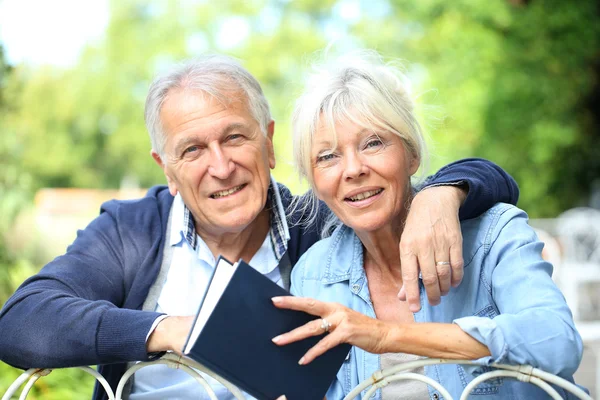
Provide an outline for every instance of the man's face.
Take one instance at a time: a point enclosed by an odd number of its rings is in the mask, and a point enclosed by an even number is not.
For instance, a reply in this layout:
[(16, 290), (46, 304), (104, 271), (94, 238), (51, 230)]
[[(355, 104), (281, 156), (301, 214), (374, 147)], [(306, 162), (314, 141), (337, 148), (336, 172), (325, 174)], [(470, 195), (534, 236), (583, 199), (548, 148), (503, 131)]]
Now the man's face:
[(201, 236), (240, 232), (249, 227), (265, 207), (270, 179), (270, 169), (275, 167), (274, 151), (272, 142), (274, 123), (269, 124), (266, 138), (248, 110), (244, 97), (239, 93), (231, 93), (241, 99), (225, 106), (215, 99), (201, 92), (183, 89), (170, 92), (163, 104), (160, 115), (166, 140), (164, 160), (153, 150), (152, 156), (163, 169), (172, 195), (179, 193), (194, 216), (197, 231)]

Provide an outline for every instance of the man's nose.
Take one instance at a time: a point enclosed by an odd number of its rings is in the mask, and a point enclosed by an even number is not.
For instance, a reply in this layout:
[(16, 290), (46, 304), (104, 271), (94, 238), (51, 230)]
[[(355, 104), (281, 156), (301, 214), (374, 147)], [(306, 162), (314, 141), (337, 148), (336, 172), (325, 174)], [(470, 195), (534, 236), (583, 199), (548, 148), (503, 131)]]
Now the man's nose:
[(346, 180), (354, 179), (367, 174), (368, 172), (368, 168), (361, 156), (355, 152), (350, 152), (344, 156), (344, 174), (343, 178)]
[(235, 164), (227, 152), (222, 149), (220, 145), (216, 145), (210, 147), (210, 157), (211, 157), (209, 166), (208, 171), (210, 175), (219, 179), (223, 180), (228, 178), (233, 172), (235, 168)]

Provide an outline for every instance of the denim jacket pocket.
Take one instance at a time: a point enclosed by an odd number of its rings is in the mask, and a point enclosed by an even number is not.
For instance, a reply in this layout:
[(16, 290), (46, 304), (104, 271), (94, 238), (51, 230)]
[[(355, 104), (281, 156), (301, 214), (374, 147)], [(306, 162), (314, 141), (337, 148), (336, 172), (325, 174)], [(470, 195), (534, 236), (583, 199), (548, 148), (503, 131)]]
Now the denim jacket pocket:
[[(486, 380), (478, 385), (471, 393), (473, 395), (486, 395), (497, 394), (499, 387), (503, 382), (503, 378), (499, 377)], [(494, 370), (494, 368), (482, 366), (477, 368), (477, 374), (473, 374), (467, 373), (463, 366), (457, 365), (458, 374), (464, 387), (477, 376)], [(489, 304), (480, 309), (480, 310), (474, 313), (474, 316), (492, 318), (493, 318), (500, 314), (495, 305)]]

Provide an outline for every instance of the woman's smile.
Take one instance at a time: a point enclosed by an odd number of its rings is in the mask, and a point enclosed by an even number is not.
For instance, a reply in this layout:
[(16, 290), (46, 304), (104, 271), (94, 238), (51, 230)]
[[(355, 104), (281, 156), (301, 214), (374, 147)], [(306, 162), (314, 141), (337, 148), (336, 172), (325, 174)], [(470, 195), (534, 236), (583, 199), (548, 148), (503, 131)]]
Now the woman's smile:
[(353, 191), (344, 197), (344, 202), (348, 205), (355, 208), (361, 208), (368, 207), (379, 199), (380, 199), (383, 194), (384, 190), (383, 188), (378, 188), (374, 189), (361, 189)]

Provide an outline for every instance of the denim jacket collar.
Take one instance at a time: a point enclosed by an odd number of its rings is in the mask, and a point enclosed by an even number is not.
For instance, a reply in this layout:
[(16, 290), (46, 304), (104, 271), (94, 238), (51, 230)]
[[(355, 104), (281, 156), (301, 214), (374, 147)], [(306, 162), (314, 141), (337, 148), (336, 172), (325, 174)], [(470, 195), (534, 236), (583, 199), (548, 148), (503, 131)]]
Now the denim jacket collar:
[[(322, 282), (324, 285), (336, 283), (344, 281), (349, 281), (350, 287), (354, 287), (366, 281), (363, 265), (363, 247), (361, 242), (352, 229), (344, 225), (340, 225), (333, 233), (331, 238), (332, 242), (328, 252), (324, 270), (324, 274)], [(352, 249), (351, 253), (347, 249)]]

